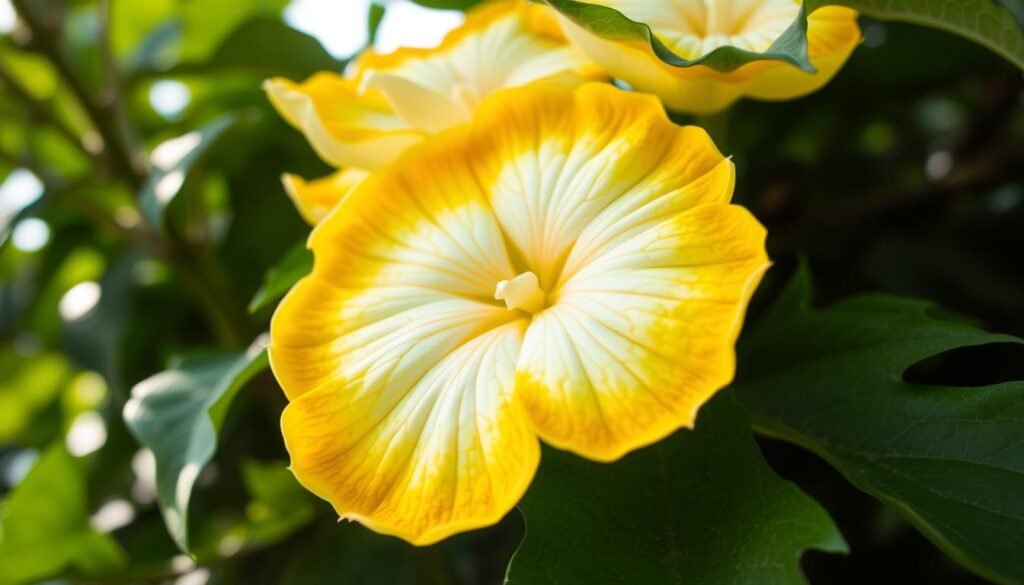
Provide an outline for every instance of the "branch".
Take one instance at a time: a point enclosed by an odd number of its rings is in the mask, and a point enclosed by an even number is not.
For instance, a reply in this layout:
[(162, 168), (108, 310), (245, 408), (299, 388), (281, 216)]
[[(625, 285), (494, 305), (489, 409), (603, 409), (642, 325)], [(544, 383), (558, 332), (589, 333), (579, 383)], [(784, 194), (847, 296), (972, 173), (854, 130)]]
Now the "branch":
[(122, 84), (111, 44), (112, 14), (112, 0), (100, 0), (99, 11), (99, 49), (103, 70), (104, 86), (101, 92), (100, 107), (105, 109), (128, 154), (133, 165), (140, 174), (148, 174), (148, 162), (136, 131), (132, 126), (122, 100)]
[(131, 183), (136, 190), (144, 181), (144, 171), (136, 167), (127, 146), (122, 140), (115, 123), (107, 119), (97, 102), (72, 69), (65, 53), (59, 45), (58, 39), (61, 35), (60, 25), (42, 22), (27, 4), (27, 0), (10, 0), (19, 16), (31, 33), (30, 46), (47, 56), (64, 82), (75, 96), (103, 140), (104, 146), (103, 152), (107, 154), (112, 163)]
[(19, 100), (28, 110), (30, 115), (33, 119), (45, 122), (60, 134), (85, 157), (90, 158), (95, 155), (87, 150), (78, 136), (60, 120), (55, 114), (45, 107), (21, 85), (9, 71), (0, 62), (0, 82), (8, 87), (15, 98)]

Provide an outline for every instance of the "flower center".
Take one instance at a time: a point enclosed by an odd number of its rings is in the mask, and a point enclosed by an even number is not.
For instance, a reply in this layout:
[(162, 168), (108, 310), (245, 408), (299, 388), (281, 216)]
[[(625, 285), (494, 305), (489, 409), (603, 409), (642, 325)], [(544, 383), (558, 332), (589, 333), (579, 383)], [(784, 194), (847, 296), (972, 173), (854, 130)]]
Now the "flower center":
[(532, 314), (542, 310), (545, 306), (545, 292), (540, 288), (538, 277), (532, 272), (528, 271), (522, 273), (510, 280), (503, 280), (497, 283), (494, 296), (496, 300), (504, 300), (508, 309), (513, 310), (520, 309)]
[(687, 58), (696, 58), (724, 45), (730, 45), (746, 50), (760, 52), (765, 50), (793, 23), (800, 11), (800, 2), (793, 0), (754, 0), (743, 2), (732, 0), (676, 0), (672, 2), (650, 3), (664, 6), (665, 10), (656, 10), (641, 3), (629, 2), (625, 0), (605, 0), (599, 3), (618, 9), (631, 18), (648, 23), (654, 30), (655, 34), (673, 50)]

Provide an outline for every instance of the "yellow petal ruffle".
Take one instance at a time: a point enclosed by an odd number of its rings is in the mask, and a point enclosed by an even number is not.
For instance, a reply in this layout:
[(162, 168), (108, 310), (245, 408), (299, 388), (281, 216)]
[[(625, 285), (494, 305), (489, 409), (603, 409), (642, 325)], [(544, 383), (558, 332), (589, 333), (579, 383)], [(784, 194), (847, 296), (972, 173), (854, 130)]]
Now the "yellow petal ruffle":
[(282, 180), (286, 193), (292, 200), (300, 214), (310, 225), (315, 225), (328, 215), (331, 210), (342, 202), (370, 174), (366, 171), (355, 168), (348, 168), (325, 177), (308, 181), (295, 175), (287, 174), (283, 175)]
[(550, 10), (542, 6), (531, 6), (522, 0), (504, 0), (484, 4), (469, 12), (464, 24), (450, 33), (437, 48), (402, 48), (385, 56), (369, 51), (359, 57), (363, 87), (379, 90), (398, 113), (416, 127), (436, 131), (468, 121), (481, 101), (498, 90), (534, 83), (555, 83), (575, 87), (589, 80), (602, 79), (605, 74), (583, 54), (551, 34)]
[[(781, 61), (755, 61), (730, 72), (722, 72), (700, 65), (684, 68), (674, 67), (661, 61), (647, 45), (602, 39), (560, 16), (565, 35), (614, 77), (623, 80), (638, 90), (655, 94), (672, 110), (701, 114), (718, 112), (744, 96), (773, 101), (794, 99), (820, 89), (838, 72), (861, 39), (856, 12), (848, 8), (831, 6), (818, 9), (808, 17), (808, 56), (817, 71), (811, 74)], [(798, 15), (799, 3), (791, 0), (719, 0), (717, 14), (710, 14), (703, 1), (689, 0), (679, 3), (666, 0), (598, 0), (594, 3), (617, 9), (628, 17), (648, 24), (656, 36), (680, 56), (692, 60), (725, 44), (757, 52), (765, 51)]]
[[(730, 205), (734, 170), (701, 129), (673, 126), (654, 97), (628, 93), (600, 83), (572, 90), (549, 84), (499, 92), (482, 103), (471, 123), (439, 134), (366, 179), (337, 211), (321, 222), (310, 237), (316, 267), (283, 301), (271, 322), (271, 367), (290, 400), (282, 424), (295, 475), (304, 486), (333, 504), (340, 515), (421, 545), (454, 533), (494, 523), (514, 506), (530, 482), (539, 458), (537, 437), (595, 459), (608, 460), (693, 423), (698, 407), (733, 377), (735, 340), (748, 301), (767, 263), (763, 228), (743, 209)], [(544, 291), (544, 304), (510, 305), (495, 299), (496, 286), (530, 272)]]
[(379, 94), (358, 92), (358, 80), (324, 72), (317, 74), (300, 84), (281, 78), (270, 79), (264, 83), (264, 88), (277, 111), (294, 127), (302, 132), (315, 150), (325, 161), (337, 167), (350, 166), (371, 170), (389, 162), (405, 148), (422, 140), (424, 133), (412, 127), (393, 112), (385, 100)]

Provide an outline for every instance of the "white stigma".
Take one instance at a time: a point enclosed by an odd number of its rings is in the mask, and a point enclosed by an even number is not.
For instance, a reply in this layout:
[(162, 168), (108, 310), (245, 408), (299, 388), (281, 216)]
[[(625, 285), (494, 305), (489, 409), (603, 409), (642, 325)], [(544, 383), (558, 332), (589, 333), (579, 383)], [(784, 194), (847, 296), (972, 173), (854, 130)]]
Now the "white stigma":
[(534, 273), (527, 271), (510, 280), (500, 281), (497, 285), (494, 297), (497, 300), (504, 300), (509, 310), (520, 309), (529, 313), (535, 313), (543, 309), (545, 304), (545, 292), (540, 288), (538, 278)]

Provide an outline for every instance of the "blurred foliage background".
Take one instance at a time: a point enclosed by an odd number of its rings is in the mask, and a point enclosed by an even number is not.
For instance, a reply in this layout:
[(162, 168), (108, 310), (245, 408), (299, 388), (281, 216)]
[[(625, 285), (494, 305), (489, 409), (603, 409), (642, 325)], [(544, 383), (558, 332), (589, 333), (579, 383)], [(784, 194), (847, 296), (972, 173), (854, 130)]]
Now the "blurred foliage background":
[[(499, 583), (525, 528), (518, 511), (497, 526), (420, 550), (345, 522), (295, 484), (289, 472), (277, 422), (285, 400), (269, 372), (260, 371), (244, 386), (218, 382), (219, 363), (245, 369), (253, 357), (242, 352), (266, 330), (276, 295), (261, 288), (268, 271), (301, 246), (308, 231), (279, 185), (283, 171), (313, 177), (329, 172), (300, 136), (272, 113), (259, 84), (273, 74), (299, 80), (319, 70), (338, 70), (390, 11), (405, 11), (415, 35), (428, 25), (409, 2), (395, 2), (387, 9), (332, 11), (333, 18), (286, 16), (287, 0), (16, 0), (0, 5), (0, 495), (0, 582), (207, 583)], [(1024, 336), (1024, 85), (1019, 71), (983, 49), (940, 31), (864, 19), (864, 42), (831, 85), (808, 98), (781, 104), (740, 102), (719, 134), (738, 171), (736, 198), (769, 227), (769, 251), (775, 263), (753, 309), (753, 319), (789, 276), (799, 257), (808, 258), (822, 303), (867, 290), (929, 298), (994, 330)], [(802, 562), (812, 583), (981, 583), (943, 555), (900, 518), (851, 486), (818, 458), (778, 441), (760, 441), (770, 466), (824, 504), (852, 547), (849, 556), (809, 552)], [(126, 428), (122, 416), (131, 388), (186, 354), (177, 375), (146, 382), (182, 393), (174, 404), (201, 403), (175, 420), (188, 448), (206, 443), (194, 413), (214, 410), (216, 454), (194, 481), (188, 537), (194, 559), (178, 549), (158, 508), (154, 458)], [(913, 369), (915, 381), (964, 385), (1023, 379), (1024, 356), (1018, 347), (996, 345), (945, 354)], [(197, 375), (220, 390), (211, 402), (187, 394)], [(334, 51), (289, 24), (313, 23)], [(440, 27), (458, 22), (458, 13), (443, 12)], [(466, 2), (423, 2), (450, 8)]]

